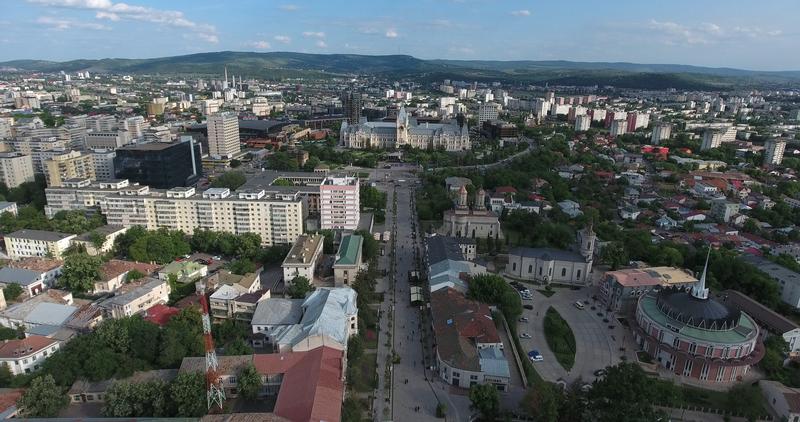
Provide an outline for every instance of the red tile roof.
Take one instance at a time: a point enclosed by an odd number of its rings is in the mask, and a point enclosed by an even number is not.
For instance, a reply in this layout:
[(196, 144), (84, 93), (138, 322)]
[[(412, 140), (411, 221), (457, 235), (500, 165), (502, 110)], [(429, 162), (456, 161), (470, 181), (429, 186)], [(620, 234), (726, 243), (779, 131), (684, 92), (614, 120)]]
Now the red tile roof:
[(112, 259), (102, 265), (100, 269), (100, 273), (103, 280), (108, 280), (135, 269), (144, 274), (149, 275), (155, 272), (161, 266), (145, 263)]
[(171, 307), (161, 304), (157, 304), (145, 311), (144, 319), (157, 325), (162, 326), (166, 325), (172, 317), (180, 312), (180, 310), (176, 308)]
[(0, 393), (0, 412), (4, 412), (11, 407), (16, 405), (17, 400), (20, 398), (24, 391), (23, 389), (12, 389)]
[(310, 351), (261, 355), (254, 355), (253, 362), (258, 372), (262, 374), (283, 374), (283, 379), (274, 410), (275, 414), (293, 421), (330, 422), (340, 421), (344, 389), (342, 378), (343, 369), (342, 365), (343, 351), (323, 346)]
[(42, 336), (32, 335), (24, 339), (17, 339), (4, 341), (0, 346), (0, 358), (11, 359), (31, 355), (56, 343), (58, 341)]

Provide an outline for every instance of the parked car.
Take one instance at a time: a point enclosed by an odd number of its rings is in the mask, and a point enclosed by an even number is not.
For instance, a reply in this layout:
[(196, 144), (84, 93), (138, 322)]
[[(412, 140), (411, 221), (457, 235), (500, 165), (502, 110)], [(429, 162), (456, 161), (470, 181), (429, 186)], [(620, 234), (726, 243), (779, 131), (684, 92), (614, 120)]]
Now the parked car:
[(538, 350), (531, 350), (528, 354), (529, 359), (534, 362), (538, 362), (543, 361), (543, 357), (542, 356), (539, 352)]
[(524, 308), (530, 310), (534, 309), (533, 308), (533, 306), (529, 304), (527, 304), (523, 305)]
[(518, 321), (523, 322), (527, 322), (530, 320), (526, 317), (522, 317), (518, 319), (520, 320)]
[(582, 302), (578, 301), (579, 302), (575, 302), (574, 305), (577, 309), (583, 310), (585, 307), (585, 306)]
[(595, 371), (593, 373), (596, 377), (600, 377), (606, 375), (607, 371), (604, 369), (599, 369)]
[(525, 333), (521, 333), (520, 332), (519, 337), (525, 339), (530, 339), (532, 338), (529, 334)]

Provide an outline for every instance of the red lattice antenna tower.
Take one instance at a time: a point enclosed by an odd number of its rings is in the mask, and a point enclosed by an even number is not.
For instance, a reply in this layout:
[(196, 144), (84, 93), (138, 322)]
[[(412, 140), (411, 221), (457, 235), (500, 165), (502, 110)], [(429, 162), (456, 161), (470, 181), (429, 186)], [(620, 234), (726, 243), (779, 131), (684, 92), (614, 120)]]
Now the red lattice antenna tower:
[(211, 326), (208, 301), (205, 294), (205, 286), (203, 285), (198, 291), (199, 296), (202, 309), (202, 318), (205, 353), (206, 382), (207, 390), (207, 405), (210, 410), (214, 403), (222, 410), (225, 399), (225, 394), (218, 376), (218, 362), (211, 330)]

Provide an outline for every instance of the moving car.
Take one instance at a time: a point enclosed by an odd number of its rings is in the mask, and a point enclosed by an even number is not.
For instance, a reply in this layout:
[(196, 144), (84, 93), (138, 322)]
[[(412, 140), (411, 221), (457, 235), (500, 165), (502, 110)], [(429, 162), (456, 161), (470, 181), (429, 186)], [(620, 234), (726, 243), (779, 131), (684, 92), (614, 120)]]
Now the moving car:
[(519, 320), (521, 322), (527, 322), (530, 320), (526, 317), (520, 317)]
[(527, 304), (523, 305), (524, 308), (530, 310), (534, 309), (533, 308), (533, 306), (529, 304)]
[(543, 357), (542, 356), (539, 352), (538, 350), (530, 350), (532, 351), (528, 352), (528, 356), (531, 361), (536, 362), (543, 361)]
[(521, 333), (520, 332), (519, 337), (525, 339), (530, 339), (532, 338), (529, 334), (525, 333)]
[(585, 306), (582, 302), (578, 301), (579, 302), (575, 302), (574, 305), (577, 309), (583, 310), (585, 307)]

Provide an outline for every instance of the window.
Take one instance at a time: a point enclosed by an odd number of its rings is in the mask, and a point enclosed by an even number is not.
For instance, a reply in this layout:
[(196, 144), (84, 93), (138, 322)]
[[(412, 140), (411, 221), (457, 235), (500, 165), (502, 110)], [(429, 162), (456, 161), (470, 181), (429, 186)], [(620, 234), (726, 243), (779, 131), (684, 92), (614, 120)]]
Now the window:
[(690, 354), (694, 354), (696, 353), (697, 345), (694, 343), (690, 343), (689, 346), (688, 350)]
[(577, 270), (576, 277), (578, 279), (582, 278), (581, 277), (581, 270), (579, 270), (581, 269)]
[(229, 383), (232, 384), (236, 384), (237, 380), (235, 376), (231, 376), (230, 378), (229, 376)]
[(561, 276), (564, 277), (566, 276), (566, 268), (562, 268)]
[(542, 273), (542, 267), (539, 267), (539, 274), (541, 277)]
[(470, 379), (472, 380), (476, 380), (478, 379), (477, 375), (470, 375)]
[(512, 271), (516, 271), (517, 264), (515, 263), (513, 263), (512, 266)]
[(532, 273), (533, 271), (533, 267), (534, 266), (530, 265), (529, 264), (528, 273)]

